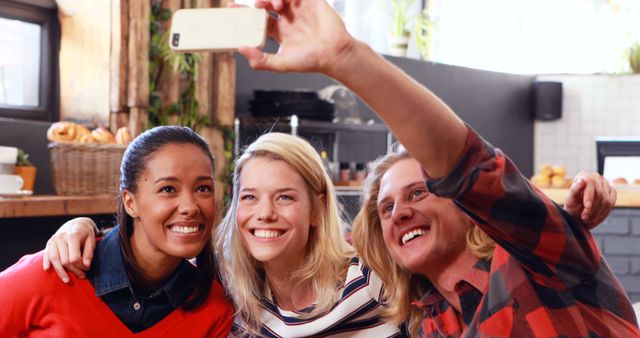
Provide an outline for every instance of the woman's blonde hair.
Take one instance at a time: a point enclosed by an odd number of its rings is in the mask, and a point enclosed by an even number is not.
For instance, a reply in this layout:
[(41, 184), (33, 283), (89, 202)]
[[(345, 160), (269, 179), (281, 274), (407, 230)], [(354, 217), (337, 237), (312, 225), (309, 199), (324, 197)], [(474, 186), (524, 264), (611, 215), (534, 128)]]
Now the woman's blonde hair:
[[(365, 180), (362, 201), (362, 206), (354, 221), (352, 229), (352, 242), (363, 263), (370, 267), (382, 280), (385, 286), (383, 297), (386, 307), (381, 315), (386, 321), (398, 324), (407, 322), (409, 330), (413, 336), (417, 335), (422, 316), (420, 309), (411, 305), (411, 301), (420, 300), (431, 284), (426, 277), (412, 273), (394, 261), (387, 249), (383, 237), (381, 222), (378, 214), (377, 203), (381, 180), (384, 175), (393, 165), (402, 160), (414, 158), (406, 150), (399, 149), (379, 158), (373, 165)], [(470, 227), (466, 234), (467, 246), (474, 256), (483, 259), (490, 259), (496, 243), (477, 226)]]
[(241, 241), (236, 218), (239, 198), (240, 180), (244, 166), (252, 158), (264, 158), (287, 163), (304, 179), (309, 195), (313, 216), (320, 223), (310, 229), (306, 255), (300, 259), (304, 261), (300, 268), (291, 272), (292, 287), (311, 284), (317, 302), (308, 316), (312, 317), (329, 311), (338, 297), (338, 287), (344, 283), (350, 259), (354, 254), (353, 250), (344, 239), (340, 207), (337, 201), (332, 181), (325, 170), (321, 158), (312, 146), (301, 138), (281, 133), (269, 133), (260, 137), (246, 148), (241, 156), (236, 159), (233, 180), (233, 196), (229, 210), (216, 232), (215, 246), (221, 261), (223, 281), (234, 301), (237, 313), (242, 321), (246, 331), (251, 334), (258, 334), (260, 326), (261, 303), (267, 284), (264, 266), (252, 257)]

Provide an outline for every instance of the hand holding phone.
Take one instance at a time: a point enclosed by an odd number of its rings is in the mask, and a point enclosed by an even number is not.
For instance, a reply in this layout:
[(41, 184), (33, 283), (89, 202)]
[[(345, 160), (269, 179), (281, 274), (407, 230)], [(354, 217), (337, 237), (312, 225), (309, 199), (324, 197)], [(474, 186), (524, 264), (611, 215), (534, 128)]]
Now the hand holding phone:
[(268, 14), (264, 9), (241, 7), (232, 7), (230, 8), (205, 8), (177, 10), (173, 15), (169, 40), (170, 48), (178, 52), (194, 52), (198, 51), (221, 52), (234, 51), (243, 46), (260, 48), (264, 45)]

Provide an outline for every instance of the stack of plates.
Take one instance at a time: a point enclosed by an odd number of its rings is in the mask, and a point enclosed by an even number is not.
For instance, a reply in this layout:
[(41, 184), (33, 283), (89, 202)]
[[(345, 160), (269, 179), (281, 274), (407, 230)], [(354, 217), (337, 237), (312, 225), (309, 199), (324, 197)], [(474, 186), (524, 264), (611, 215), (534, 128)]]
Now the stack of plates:
[(323, 120), (332, 120), (334, 113), (334, 105), (327, 101), (321, 100), (316, 91), (293, 91), (271, 90), (254, 90), (254, 99), (249, 102), (250, 110), (252, 117), (283, 117), (296, 115), (300, 118)]

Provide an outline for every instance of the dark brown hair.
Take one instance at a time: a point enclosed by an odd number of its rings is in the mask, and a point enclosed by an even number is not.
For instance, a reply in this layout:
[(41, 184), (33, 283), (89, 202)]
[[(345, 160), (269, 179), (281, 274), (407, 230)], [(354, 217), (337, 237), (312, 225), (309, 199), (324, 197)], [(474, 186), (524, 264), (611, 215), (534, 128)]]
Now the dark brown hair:
[[(146, 168), (149, 161), (156, 152), (165, 146), (173, 144), (191, 144), (200, 148), (210, 161), (213, 173), (215, 166), (215, 160), (207, 142), (200, 136), (192, 130), (186, 127), (172, 126), (161, 126), (146, 131), (134, 139), (124, 153), (120, 169), (120, 191), (126, 190), (134, 194), (137, 189), (137, 179)], [(185, 310), (192, 310), (200, 306), (208, 298), (213, 280), (216, 274), (216, 268), (213, 251), (212, 243), (209, 239), (201, 252), (196, 257), (196, 268), (195, 287), (193, 292), (181, 306)], [(131, 246), (130, 239), (134, 231), (133, 220), (127, 213), (120, 193), (118, 199), (117, 220), (120, 226), (120, 233), (121, 249), (125, 266), (133, 285), (140, 285), (139, 272), (141, 268), (135, 259)]]

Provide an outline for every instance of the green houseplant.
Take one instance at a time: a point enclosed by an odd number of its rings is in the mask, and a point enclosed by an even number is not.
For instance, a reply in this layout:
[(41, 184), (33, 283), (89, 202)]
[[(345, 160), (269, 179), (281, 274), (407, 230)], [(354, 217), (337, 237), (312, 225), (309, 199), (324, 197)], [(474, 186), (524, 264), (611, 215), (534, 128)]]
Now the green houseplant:
[(430, 16), (428, 7), (425, 7), (415, 19), (415, 22), (413, 32), (418, 50), (423, 60), (429, 59), (430, 53), (431, 40), (433, 29), (433, 22)]
[(16, 164), (14, 171), (15, 174), (21, 176), (23, 183), (22, 190), (28, 190), (33, 191), (34, 185), (37, 169), (29, 160), (29, 155), (22, 149), (18, 149), (18, 152)]
[(627, 51), (629, 64), (629, 65), (633, 73), (638, 74), (640, 73), (640, 41), (636, 39)]
[(409, 25), (412, 18), (411, 14), (411, 10), (414, 0), (391, 0), (390, 3), (391, 27), (389, 38), (389, 51), (391, 55), (398, 56), (406, 56), (406, 53), (411, 32)]
[(392, 20), (389, 38), (389, 54), (396, 56), (406, 56), (409, 40), (413, 33), (418, 51), (423, 59), (428, 59), (431, 41), (433, 23), (430, 17), (428, 6), (422, 9), (418, 14), (414, 14), (414, 0), (390, 0), (389, 12)]

